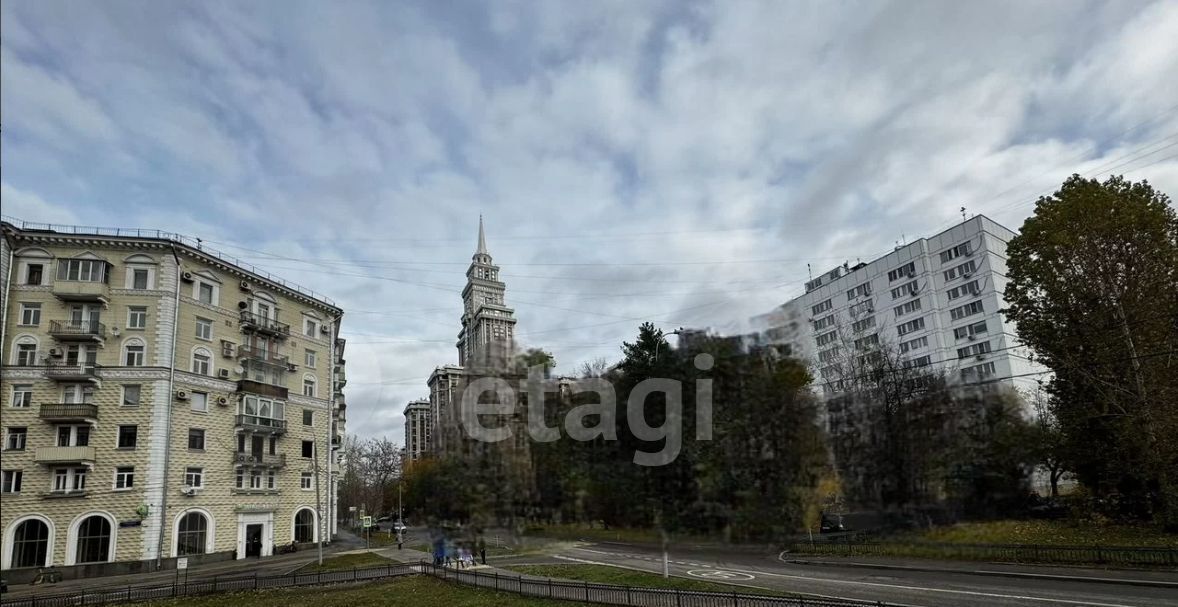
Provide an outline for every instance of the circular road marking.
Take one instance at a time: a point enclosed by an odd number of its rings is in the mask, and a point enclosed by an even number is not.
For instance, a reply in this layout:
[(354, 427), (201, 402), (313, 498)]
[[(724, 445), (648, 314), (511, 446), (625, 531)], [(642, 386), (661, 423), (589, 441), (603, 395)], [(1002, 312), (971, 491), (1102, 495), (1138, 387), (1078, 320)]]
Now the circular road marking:
[(755, 579), (755, 576), (740, 572), (712, 569), (702, 569), (700, 570), (691, 570), (686, 573), (689, 575), (695, 577), (706, 579), (729, 581), (739, 580), (744, 581)]

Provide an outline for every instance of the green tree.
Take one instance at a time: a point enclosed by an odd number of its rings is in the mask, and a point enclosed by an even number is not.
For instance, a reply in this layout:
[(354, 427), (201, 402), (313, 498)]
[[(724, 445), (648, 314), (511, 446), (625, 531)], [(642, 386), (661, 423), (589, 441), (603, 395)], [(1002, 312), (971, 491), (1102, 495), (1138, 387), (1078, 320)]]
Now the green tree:
[(1145, 182), (1134, 183), (1115, 176), (1102, 183), (1075, 175), (1068, 179), (1055, 194), (1038, 199), (1035, 211), (1008, 246), (1007, 315), (1017, 323), (1019, 336), (1055, 374), (1050, 383), (1051, 408), (1062, 434), (1061, 456), (1080, 481), (1099, 497), (1117, 496), (1127, 515), (1147, 516), (1160, 511), (1165, 524), (1178, 527), (1178, 496), (1174, 476), (1178, 466), (1178, 413), (1175, 360), (1178, 335), (1178, 219), (1168, 197)]

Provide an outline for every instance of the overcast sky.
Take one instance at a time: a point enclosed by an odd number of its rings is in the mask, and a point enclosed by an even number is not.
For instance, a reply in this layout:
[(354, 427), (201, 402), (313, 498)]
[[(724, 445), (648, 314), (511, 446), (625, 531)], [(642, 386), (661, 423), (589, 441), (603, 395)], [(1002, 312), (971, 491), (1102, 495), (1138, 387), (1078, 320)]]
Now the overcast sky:
[(427, 395), (425, 380), (434, 366), (455, 362), (464, 272), (475, 249), (478, 215), (486, 216), (489, 250), (502, 271), (522, 344), (552, 350), (564, 374), (596, 356), (615, 359), (640, 322), (737, 330), (744, 319), (798, 295), (810, 264), (816, 274), (845, 261), (870, 260), (903, 239), (931, 234), (960, 220), (960, 206), (1018, 229), (1038, 194), (1049, 192), (1071, 173), (1124, 173), (1178, 194), (1178, 2), (633, 2), (242, 2), (238, 3), (4, 0), (0, 17), (2, 212), (31, 221), (156, 228), (184, 233), (332, 297), (346, 310), (349, 431), (403, 440), (401, 409), (409, 399)]

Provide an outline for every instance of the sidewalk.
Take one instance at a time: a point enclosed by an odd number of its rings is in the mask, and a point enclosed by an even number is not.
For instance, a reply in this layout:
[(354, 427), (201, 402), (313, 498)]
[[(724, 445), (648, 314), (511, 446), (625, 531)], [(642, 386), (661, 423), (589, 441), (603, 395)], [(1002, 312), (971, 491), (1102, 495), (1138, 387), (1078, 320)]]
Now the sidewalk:
[(808, 555), (781, 553), (778, 560), (788, 564), (821, 567), (853, 567), (869, 569), (956, 573), (979, 575), (1074, 581), (1091, 581), (1095, 583), (1105, 583), (1173, 587), (1178, 589), (1178, 571), (1113, 569), (1088, 567), (1029, 564), (976, 561), (963, 561), (894, 557), (852, 556), (848, 557)]
[[(223, 577), (271, 576), (284, 574), (315, 559), (317, 551), (313, 548), (295, 553), (278, 555), (262, 558), (222, 561), (193, 567), (187, 570), (187, 580), (192, 581)], [(53, 584), (32, 585), (28, 584), (10, 585), (4, 599), (69, 593), (103, 587), (150, 584), (169, 584), (177, 579), (177, 573), (174, 569), (128, 575), (87, 578), (68, 580)], [(337, 539), (324, 547), (324, 555), (336, 554), (363, 548), (363, 542), (350, 533), (340, 530)], [(183, 582), (185, 578), (185, 571), (181, 571), (178, 578)]]

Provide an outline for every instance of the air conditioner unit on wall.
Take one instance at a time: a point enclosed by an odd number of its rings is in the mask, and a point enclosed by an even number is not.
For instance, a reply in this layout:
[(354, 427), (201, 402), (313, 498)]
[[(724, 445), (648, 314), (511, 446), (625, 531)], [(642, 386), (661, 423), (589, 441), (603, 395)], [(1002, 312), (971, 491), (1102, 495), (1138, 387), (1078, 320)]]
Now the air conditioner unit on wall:
[(970, 341), (974, 341), (977, 339), (975, 334), (972, 334), (972, 333), (968, 335), (967, 338)]
[(230, 370), (226, 368), (222, 368), (218, 370), (218, 377), (222, 379), (229, 379), (230, 375)]
[(330, 333), (328, 326), (324, 325), (320, 325), (320, 330), (321, 334), (325, 335), (329, 335)]
[(197, 487), (186, 486), (181, 489), (183, 495), (191, 497), (196, 495), (198, 491)]
[(217, 406), (228, 406), (229, 402), (228, 397), (224, 396), (219, 396), (216, 401)]
[(178, 400), (187, 400), (189, 397), (188, 391), (181, 389), (175, 391), (175, 398)]
[(193, 282), (194, 280), (193, 273), (186, 271), (181, 274), (181, 279), (185, 282)]
[(239, 283), (240, 290), (248, 292), (252, 290), (252, 289), (250, 285), (247, 281), (243, 280)]
[(222, 356), (229, 358), (233, 358), (235, 355), (236, 348), (234, 343), (222, 340)]
[(58, 357), (62, 356), (62, 351), (57, 348), (51, 348), (48, 352), (48, 357)]

